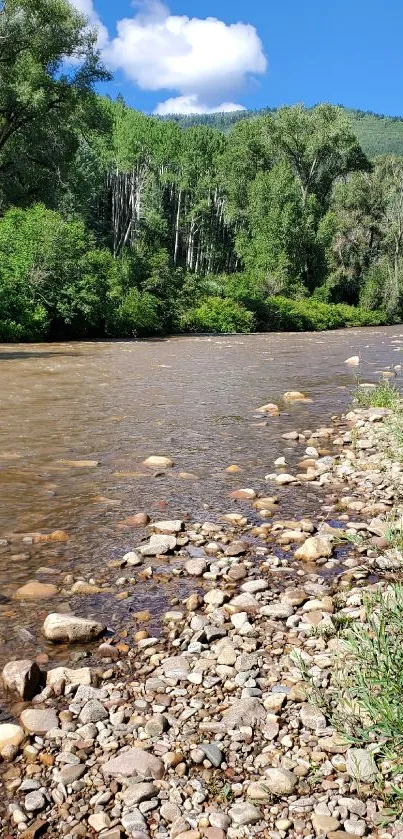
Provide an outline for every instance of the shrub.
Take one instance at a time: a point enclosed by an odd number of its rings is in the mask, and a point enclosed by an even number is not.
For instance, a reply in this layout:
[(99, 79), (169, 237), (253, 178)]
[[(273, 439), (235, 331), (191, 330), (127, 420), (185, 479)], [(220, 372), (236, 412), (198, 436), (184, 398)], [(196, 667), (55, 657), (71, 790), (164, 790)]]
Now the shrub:
[(157, 298), (147, 292), (141, 292), (133, 288), (126, 295), (117, 306), (110, 319), (109, 332), (113, 337), (133, 338), (161, 333), (162, 327), (159, 311), (159, 302)]
[(272, 297), (267, 299), (266, 303), (267, 319), (265, 328), (271, 331), (318, 331), (353, 326), (374, 326), (386, 323), (388, 319), (384, 312), (376, 311), (368, 311), (352, 307), (345, 304), (331, 304), (323, 303), (315, 299), (303, 300), (292, 300), (280, 297)]
[(241, 304), (228, 298), (214, 297), (207, 297), (200, 305), (185, 312), (181, 319), (181, 326), (183, 331), (218, 333), (249, 333), (253, 331), (255, 326), (255, 321), (253, 313), (249, 311)]

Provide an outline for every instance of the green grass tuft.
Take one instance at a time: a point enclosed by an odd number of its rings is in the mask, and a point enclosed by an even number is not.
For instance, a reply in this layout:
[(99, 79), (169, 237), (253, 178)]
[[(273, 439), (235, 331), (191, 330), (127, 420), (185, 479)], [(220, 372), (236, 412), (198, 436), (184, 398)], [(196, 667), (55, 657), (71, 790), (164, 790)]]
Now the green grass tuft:
[(399, 407), (401, 396), (399, 389), (395, 385), (390, 383), (389, 380), (381, 380), (375, 388), (357, 388), (354, 395), (354, 406), (362, 408), (368, 408), (372, 407), (379, 408), (387, 408), (395, 410)]

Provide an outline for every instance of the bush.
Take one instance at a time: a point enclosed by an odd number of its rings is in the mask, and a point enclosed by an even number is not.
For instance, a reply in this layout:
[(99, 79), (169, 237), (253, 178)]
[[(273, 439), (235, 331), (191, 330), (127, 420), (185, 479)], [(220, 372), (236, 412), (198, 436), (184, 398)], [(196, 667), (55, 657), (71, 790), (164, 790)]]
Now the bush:
[(181, 319), (181, 327), (183, 331), (218, 333), (249, 333), (253, 331), (255, 326), (255, 321), (253, 313), (249, 311), (242, 305), (228, 298), (214, 297), (207, 297), (200, 305), (185, 312)]
[(267, 298), (266, 304), (267, 320), (264, 328), (270, 331), (319, 331), (354, 326), (376, 326), (389, 322), (385, 312), (375, 311), (368, 311), (343, 304), (326, 304), (314, 299), (296, 301), (280, 297)]
[(159, 311), (159, 302), (157, 298), (147, 292), (142, 293), (136, 289), (131, 289), (125, 296), (111, 316), (108, 330), (110, 335), (114, 337), (133, 338), (162, 333), (162, 326)]

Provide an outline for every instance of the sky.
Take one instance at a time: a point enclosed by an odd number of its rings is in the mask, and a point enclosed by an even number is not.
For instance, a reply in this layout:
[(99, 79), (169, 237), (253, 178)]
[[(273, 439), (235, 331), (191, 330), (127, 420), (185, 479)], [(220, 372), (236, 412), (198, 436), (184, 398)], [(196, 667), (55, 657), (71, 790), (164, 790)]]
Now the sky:
[(114, 99), (120, 92), (128, 104), (147, 113), (209, 113), (214, 111), (272, 107), (300, 102), (310, 106), (323, 101), (384, 114), (403, 116), (403, 2), (397, 0), (299, 0), (156, 0), (69, 0), (98, 26), (98, 43), (105, 63), (113, 74), (113, 80), (100, 88)]

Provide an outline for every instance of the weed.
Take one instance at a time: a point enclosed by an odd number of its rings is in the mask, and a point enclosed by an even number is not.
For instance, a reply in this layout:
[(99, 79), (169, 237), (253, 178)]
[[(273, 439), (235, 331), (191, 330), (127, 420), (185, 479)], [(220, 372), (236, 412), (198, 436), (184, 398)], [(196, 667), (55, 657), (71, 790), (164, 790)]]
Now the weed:
[(355, 406), (362, 408), (378, 407), (379, 408), (389, 408), (395, 410), (398, 408), (401, 399), (401, 395), (398, 388), (388, 380), (381, 380), (375, 388), (357, 388), (354, 395), (354, 402)]

